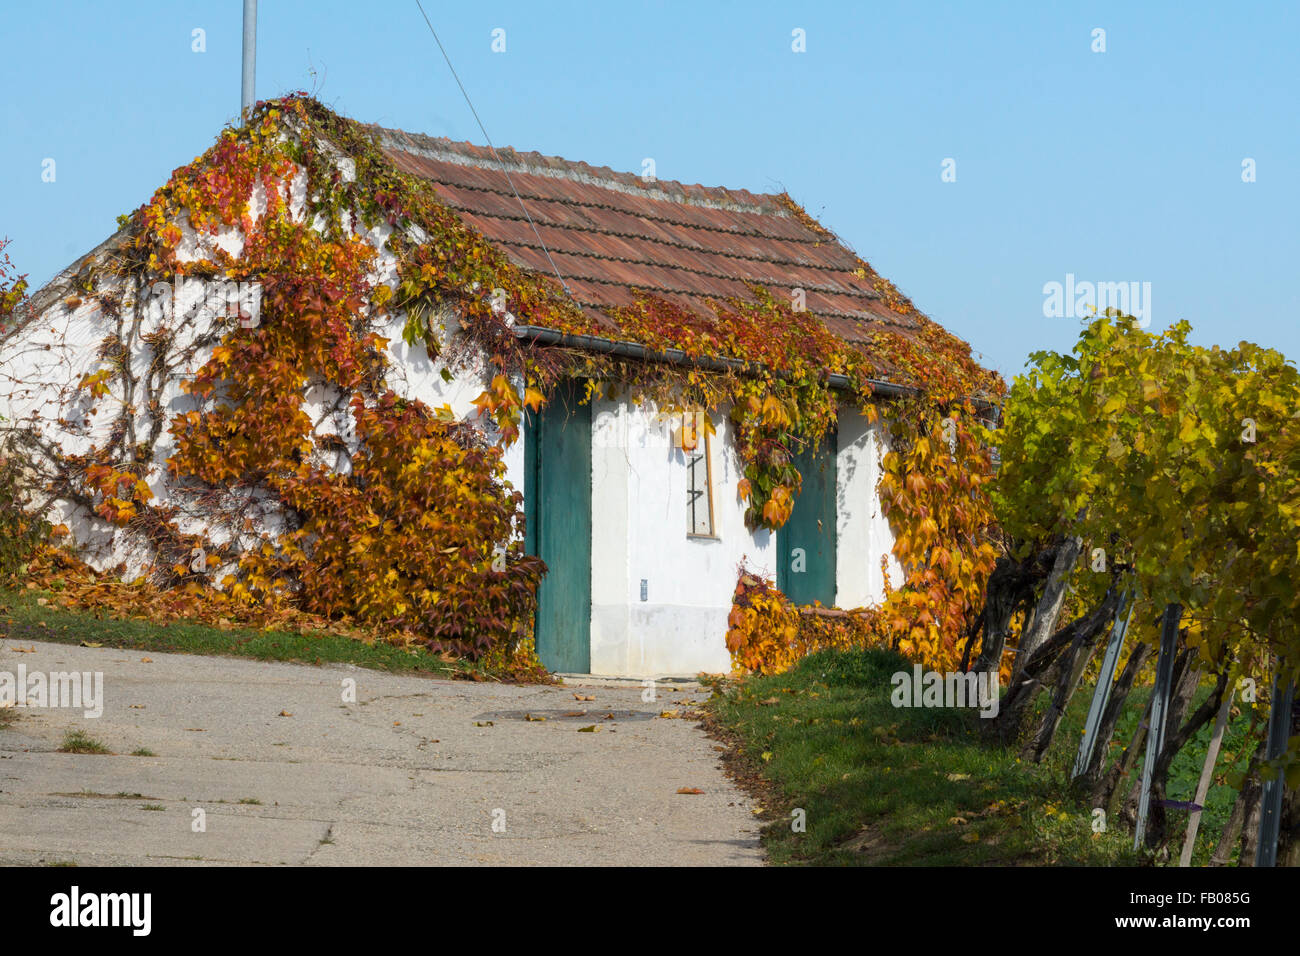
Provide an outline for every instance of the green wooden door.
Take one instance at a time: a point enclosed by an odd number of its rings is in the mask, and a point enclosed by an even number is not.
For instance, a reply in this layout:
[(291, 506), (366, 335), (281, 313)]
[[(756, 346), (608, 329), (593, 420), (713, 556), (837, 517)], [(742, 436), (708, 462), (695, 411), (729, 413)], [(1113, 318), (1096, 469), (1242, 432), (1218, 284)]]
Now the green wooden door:
[(581, 382), (563, 384), (539, 415), (529, 416), (525, 426), (527, 549), (543, 559), (549, 569), (539, 589), (535, 639), (540, 661), (553, 673), (589, 673), (590, 667), (591, 544), (592, 536), (591, 491), (591, 405), (577, 402), (585, 390)]
[(837, 449), (836, 432), (832, 429), (818, 449), (805, 451), (796, 457), (795, 465), (802, 475), (802, 486), (789, 519), (777, 532), (778, 562), (777, 584), (781, 591), (794, 603), (805, 606), (819, 600), (826, 607), (834, 606), (836, 589), (837, 535)]

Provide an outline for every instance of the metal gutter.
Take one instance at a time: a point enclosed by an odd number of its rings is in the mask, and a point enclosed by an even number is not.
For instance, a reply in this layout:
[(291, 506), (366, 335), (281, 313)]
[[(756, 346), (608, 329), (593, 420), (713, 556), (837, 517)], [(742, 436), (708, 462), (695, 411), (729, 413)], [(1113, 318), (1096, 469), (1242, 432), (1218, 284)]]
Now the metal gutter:
[[(712, 371), (756, 374), (764, 370), (762, 365), (737, 359), (718, 357), (694, 357), (681, 350), (676, 349), (656, 351), (638, 343), (615, 340), (591, 335), (564, 333), (542, 327), (527, 325), (515, 325), (513, 330), (516, 337), (539, 345), (573, 348), (649, 362), (659, 362)], [(868, 380), (874, 394), (889, 398), (900, 398), (921, 393), (920, 389), (880, 380)], [(826, 377), (830, 387), (844, 391), (851, 389), (848, 376), (836, 373)]]

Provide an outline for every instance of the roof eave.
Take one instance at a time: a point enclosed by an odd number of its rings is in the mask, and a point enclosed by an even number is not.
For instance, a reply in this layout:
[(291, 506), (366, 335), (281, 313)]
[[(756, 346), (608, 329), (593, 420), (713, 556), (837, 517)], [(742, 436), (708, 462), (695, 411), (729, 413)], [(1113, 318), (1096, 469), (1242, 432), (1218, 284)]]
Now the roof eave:
[[(530, 325), (516, 325), (512, 328), (516, 338), (544, 346), (572, 348), (649, 362), (657, 362), (711, 371), (757, 374), (765, 370), (762, 365), (733, 358), (692, 356), (679, 349), (655, 350), (639, 343), (617, 340), (585, 334), (564, 333), (543, 327)], [(896, 399), (921, 394), (921, 389), (882, 380), (868, 379), (874, 395)], [(848, 376), (832, 372), (827, 378), (828, 386), (841, 391), (853, 391)]]

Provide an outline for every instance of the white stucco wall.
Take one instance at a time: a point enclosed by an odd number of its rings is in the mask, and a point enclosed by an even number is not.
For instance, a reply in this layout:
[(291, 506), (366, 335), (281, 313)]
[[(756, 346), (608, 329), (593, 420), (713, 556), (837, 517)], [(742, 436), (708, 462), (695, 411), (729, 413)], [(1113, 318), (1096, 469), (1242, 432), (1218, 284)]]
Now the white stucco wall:
[[(591, 670), (597, 674), (646, 676), (730, 671), (731, 663), (725, 644), (726, 623), (741, 561), (766, 574), (775, 573), (775, 537), (767, 531), (750, 532), (743, 523), (744, 507), (735, 494), (741, 466), (731, 444), (730, 423), (724, 414), (714, 415), (712, 444), (715, 538), (688, 537), (688, 474), (684, 453), (672, 445), (679, 416), (659, 416), (655, 409), (598, 399), (593, 408), (593, 505)], [(641, 580), (646, 580), (647, 600), (641, 601)]]
[[(485, 389), (493, 376), (479, 364), (462, 365), (449, 370), (451, 381), (444, 379), (442, 374), (447, 365), (441, 358), (431, 359), (423, 342), (409, 347), (401, 337), (406, 320), (405, 313), (400, 313), (392, 318), (384, 334), (388, 338), (391, 363), (386, 379), (389, 386), (397, 393), (409, 399), (418, 399), (434, 409), (448, 405), (457, 419), (474, 422), (483, 428), (489, 440), (495, 440), (498, 434), (492, 418), (481, 416), (473, 402)], [(526, 493), (524, 459), (524, 441), (522, 437), (503, 450), (507, 481), (517, 492)], [(439, 341), (449, 344), (460, 330), (455, 312), (447, 311), (437, 317)]]
[[(158, 399), (168, 421), (199, 406), (181, 387), (211, 357), (212, 346), (201, 347), (188, 359), (184, 354), (211, 320), (213, 284), (190, 280), (142, 290), (139, 327), (132, 329), (133, 287), (111, 276), (99, 285), (99, 292), (118, 296), (123, 304), (121, 321), (108, 315), (97, 297), (75, 292), (51, 302), (33, 321), (0, 342), (0, 420), (5, 431), (29, 429), (40, 442), (67, 455), (85, 455), (109, 442), (112, 428), (119, 419), (128, 419), (140, 440), (151, 430), (140, 387), (129, 403), (119, 378), (108, 381), (109, 393), (95, 401), (79, 384), (85, 376), (105, 369), (110, 363), (99, 352), (105, 340), (118, 340), (129, 357), (131, 371), (142, 383), (149, 382), (154, 351), (145, 338), (165, 327), (174, 333), (166, 363), (157, 381)], [(55, 498), (46, 514), (53, 524), (66, 524), (84, 559), (100, 570), (121, 564), (128, 579), (145, 571), (154, 557), (144, 541), (98, 518), (81, 505)], [(174, 521), (183, 533), (207, 531), (211, 540), (221, 543), (231, 539), (231, 530), (206, 521), (176, 498), (167, 475), (166, 460), (176, 449), (166, 428), (158, 437), (152, 461), (144, 464), (143, 477), (159, 503), (178, 505)], [(191, 322), (172, 320), (189, 309), (197, 316)]]
[[(166, 367), (158, 382), (160, 401), (168, 420), (199, 406), (181, 387), (213, 354), (209, 344), (187, 357), (182, 354), (198, 335), (209, 332), (218, 318), (214, 283), (156, 275), (141, 291), (140, 324), (132, 330), (135, 289), (106, 269), (97, 292), (115, 295), (122, 304), (123, 322), (106, 315), (97, 297), (72, 290), (50, 302), (36, 319), (0, 342), (0, 430), (29, 429), (42, 443), (70, 455), (85, 454), (109, 441), (110, 428), (127, 403), (119, 379), (109, 381), (110, 393), (93, 403), (78, 385), (84, 376), (107, 367), (98, 350), (105, 338), (118, 336), (130, 357), (132, 371), (142, 382), (148, 378), (155, 353), (144, 337), (166, 327), (173, 333)], [(444, 362), (430, 357), (423, 343), (409, 348), (401, 338), (407, 315), (397, 311), (378, 330), (389, 340), (390, 364), (386, 381), (399, 394), (436, 408), (448, 404), (457, 418), (479, 422), (491, 440), (497, 436), (491, 419), (481, 421), (473, 402), (491, 377), (474, 365), (453, 368), (450, 382), (443, 378)], [(217, 544), (239, 538), (244, 547), (252, 547), (283, 530), (279, 512), (269, 498), (248, 532), (213, 517), (221, 508), (195, 508), (167, 477), (166, 460), (176, 451), (172, 437), (164, 428), (144, 475), (158, 505), (176, 505), (175, 523), (183, 533), (201, 533)], [(49, 520), (69, 526), (71, 538), (89, 564), (101, 570), (120, 565), (128, 579), (147, 571), (155, 556), (146, 540), (109, 524), (71, 501), (57, 499), (50, 503)], [(315, 436), (338, 435), (345, 440), (346, 450), (316, 452), (321, 464), (347, 472), (356, 444), (351, 411), (336, 388), (318, 380), (304, 388), (304, 406)], [(182, 218), (178, 259), (184, 263), (209, 257), (216, 246), (238, 256), (244, 241), (240, 227), (222, 228), (215, 237), (198, 233)], [(397, 258), (383, 246), (393, 229), (382, 223), (354, 231), (375, 247), (377, 256), (369, 279), (372, 285), (397, 284)], [(517, 442), (504, 452), (508, 480), (517, 490), (524, 491), (523, 442)], [(290, 208), (296, 218), (305, 215), (306, 174), (299, 168), (289, 182)], [(441, 342), (448, 343), (457, 332), (456, 315), (448, 311), (435, 317)], [(131, 403), (136, 434), (147, 435), (150, 425), (138, 393)], [(260, 183), (252, 190), (251, 215), (257, 219), (267, 207)], [(210, 568), (210, 576), (217, 582), (230, 568)]]
[(884, 428), (879, 424), (870, 424), (861, 412), (851, 407), (841, 407), (839, 415), (837, 470), (837, 549), (836, 606), (849, 609), (877, 604), (883, 599), (885, 579), (880, 560), (885, 557), (891, 586), (899, 586), (903, 580), (902, 568), (891, 552), (895, 538), (881, 508), (877, 488), (881, 473), (881, 461), (888, 448)]
[[(688, 536), (687, 469), (684, 453), (672, 444), (680, 416), (660, 416), (654, 408), (598, 399), (593, 404), (591, 669), (593, 674), (649, 676), (730, 670), (730, 657), (724, 642), (739, 563), (774, 577), (777, 559), (775, 535), (766, 531), (750, 532), (744, 525), (744, 505), (735, 494), (741, 466), (731, 442), (731, 424), (725, 413), (715, 415), (712, 445), (715, 539)], [(876, 495), (882, 457), (888, 449), (883, 427), (870, 424), (854, 407), (841, 409), (837, 472), (837, 606), (851, 608), (877, 604), (884, 595), (883, 556), (893, 585), (902, 582), (902, 571), (892, 554), (893, 536)], [(641, 580), (647, 583), (646, 601), (641, 601)]]

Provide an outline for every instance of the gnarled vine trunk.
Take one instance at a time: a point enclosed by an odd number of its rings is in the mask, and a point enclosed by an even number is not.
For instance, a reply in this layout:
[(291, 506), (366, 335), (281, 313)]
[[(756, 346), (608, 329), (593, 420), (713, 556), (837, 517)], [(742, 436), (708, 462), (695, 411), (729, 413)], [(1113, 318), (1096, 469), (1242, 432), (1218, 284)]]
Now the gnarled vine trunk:
[[(1099, 780), (1093, 791), (1092, 802), (1093, 806), (1103, 807), (1108, 817), (1115, 817), (1119, 814), (1115, 805), (1120, 796), (1119, 785), (1137, 764), (1143, 752), (1147, 736), (1152, 708), (1152, 697), (1148, 698), (1142, 717), (1129, 742), (1117, 761)], [(1130, 825), (1135, 821), (1129, 820)]]
[[(1088, 663), (1092, 658), (1103, 630), (1090, 635), (1084, 631), (1079, 632), (1067, 650), (1055, 664), (1056, 682), (1050, 706), (1040, 722), (1039, 726), (1022, 750), (1022, 756), (1036, 763), (1041, 762), (1052, 742), (1068, 704), (1078, 686)], [(1112, 596), (1108, 592), (1107, 601)], [(1114, 603), (1118, 610), (1118, 601)]]
[(1047, 549), (1020, 563), (1006, 557), (999, 557), (986, 585), (986, 598), (982, 621), (983, 634), (979, 656), (971, 669), (979, 674), (999, 668), (1010, 630), (1011, 620), (1017, 610), (1032, 603), (1037, 582), (1046, 576), (1048, 568), (1054, 560), (1056, 552), (1055, 548)]
[(1003, 741), (1018, 740), (1022, 735), (1026, 719), (1035, 698), (1044, 687), (1057, 681), (1062, 654), (1068, 648), (1077, 644), (1079, 651), (1095, 642), (1113, 617), (1120, 598), (1119, 592), (1113, 582), (1103, 599), (1095, 609), (1058, 631), (1035, 651), (1028, 660), (1022, 662), (1020, 671), (1002, 701), (999, 714), (991, 723), (996, 734)]
[(1012, 670), (1012, 682), (1014, 683), (1020, 671), (1047, 640), (1056, 627), (1067, 593), (1069, 579), (1082, 547), (1082, 540), (1076, 537), (1067, 537), (1056, 551), (1055, 558), (1043, 592), (1034, 610), (1033, 617), (1021, 636)]

